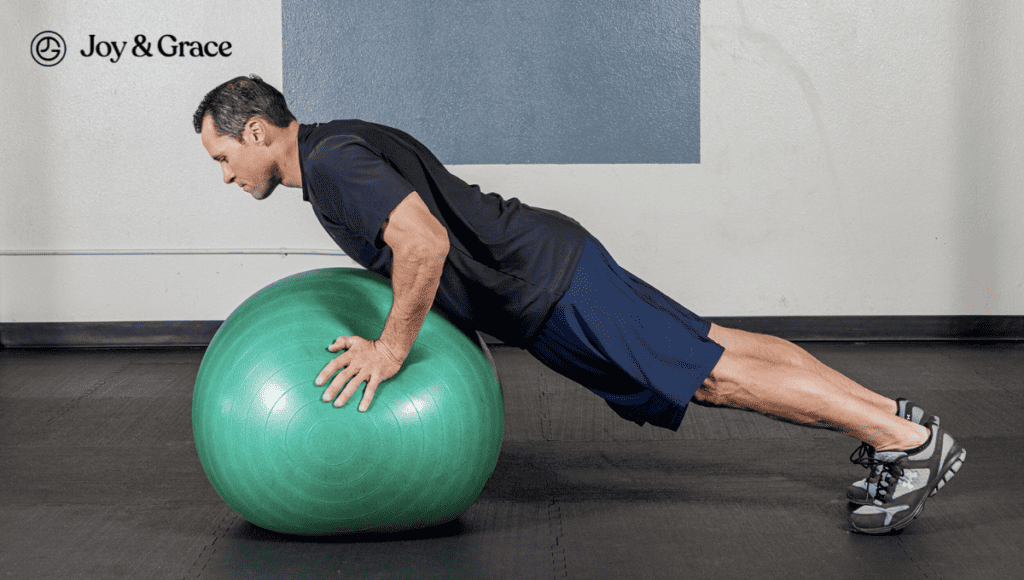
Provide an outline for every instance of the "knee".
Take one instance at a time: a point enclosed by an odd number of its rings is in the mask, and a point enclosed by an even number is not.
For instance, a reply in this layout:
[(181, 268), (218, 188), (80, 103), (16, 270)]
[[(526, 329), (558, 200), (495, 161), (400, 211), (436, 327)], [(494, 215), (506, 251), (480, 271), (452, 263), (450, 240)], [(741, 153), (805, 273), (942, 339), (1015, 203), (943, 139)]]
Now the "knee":
[(722, 407), (727, 406), (726, 401), (709, 377), (704, 381), (691, 398), (691, 402), (700, 406), (711, 407)]
[(734, 406), (737, 391), (741, 389), (745, 376), (750, 373), (749, 365), (750, 361), (746, 357), (732, 353), (727, 350), (723, 354), (718, 363), (697, 390), (691, 400), (698, 405), (713, 407), (725, 407)]

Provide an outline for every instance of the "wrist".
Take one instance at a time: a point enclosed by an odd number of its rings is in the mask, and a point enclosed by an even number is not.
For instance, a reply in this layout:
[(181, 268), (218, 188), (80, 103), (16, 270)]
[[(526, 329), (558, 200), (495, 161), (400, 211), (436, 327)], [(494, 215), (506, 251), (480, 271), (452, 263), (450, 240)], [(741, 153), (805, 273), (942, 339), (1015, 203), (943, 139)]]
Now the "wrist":
[(382, 338), (377, 340), (377, 344), (381, 353), (383, 354), (397, 366), (401, 366), (408, 355), (408, 349), (403, 349), (397, 348), (389, 344)]

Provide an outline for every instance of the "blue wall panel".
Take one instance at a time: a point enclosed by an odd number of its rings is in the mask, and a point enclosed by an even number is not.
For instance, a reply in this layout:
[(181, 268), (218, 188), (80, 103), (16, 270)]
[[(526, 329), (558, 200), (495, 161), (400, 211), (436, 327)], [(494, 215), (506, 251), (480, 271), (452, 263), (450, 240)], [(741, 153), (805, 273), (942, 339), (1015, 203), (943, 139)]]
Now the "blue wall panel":
[(365, 0), (361, 1), (283, 0), (284, 91), (294, 112), (302, 123), (354, 117), (394, 126), (415, 135), (449, 164), (698, 163), (700, 148), (699, 113), (699, 0), (520, 0)]

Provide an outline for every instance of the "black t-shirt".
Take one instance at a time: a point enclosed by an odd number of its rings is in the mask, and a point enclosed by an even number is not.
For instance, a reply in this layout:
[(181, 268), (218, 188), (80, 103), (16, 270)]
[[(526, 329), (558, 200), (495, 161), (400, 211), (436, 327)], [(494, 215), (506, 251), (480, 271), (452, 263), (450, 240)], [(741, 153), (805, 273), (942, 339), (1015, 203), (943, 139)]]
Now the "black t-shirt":
[(488, 333), (508, 343), (523, 346), (536, 333), (570, 283), (588, 234), (580, 224), (558, 212), (531, 207), (513, 198), (506, 200), (494, 193), (482, 194), (478, 186), (470, 185), (448, 172), (432, 153), (414, 138), (396, 129), (357, 120), (348, 120), (300, 126), (298, 140), (304, 199), (310, 202), (324, 229), (353, 260), (370, 270), (391, 278), (391, 249), (382, 241), (382, 226), (395, 207), (411, 193), (416, 190), (432, 213), (448, 231), (450, 246), (434, 305), (460, 325)]

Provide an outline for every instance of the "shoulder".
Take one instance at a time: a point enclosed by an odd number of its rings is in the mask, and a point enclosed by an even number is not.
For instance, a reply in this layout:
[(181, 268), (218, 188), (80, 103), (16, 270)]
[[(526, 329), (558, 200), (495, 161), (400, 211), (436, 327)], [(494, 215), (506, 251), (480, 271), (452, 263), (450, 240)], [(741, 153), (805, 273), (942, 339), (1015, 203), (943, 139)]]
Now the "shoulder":
[(342, 134), (327, 135), (317, 141), (310, 147), (307, 159), (314, 164), (332, 161), (342, 158), (359, 156), (369, 151), (368, 145), (365, 140), (356, 135), (342, 133)]
[(304, 166), (306, 170), (316, 175), (337, 175), (367, 170), (384, 161), (379, 152), (363, 138), (357, 135), (345, 133), (337, 133), (324, 136), (311, 145), (305, 158)]
[(307, 159), (314, 162), (321, 162), (335, 159), (340, 156), (359, 156), (368, 153), (379, 154), (367, 140), (364, 134), (367, 123), (359, 120), (338, 120), (327, 123), (321, 123), (310, 125), (301, 145)]

